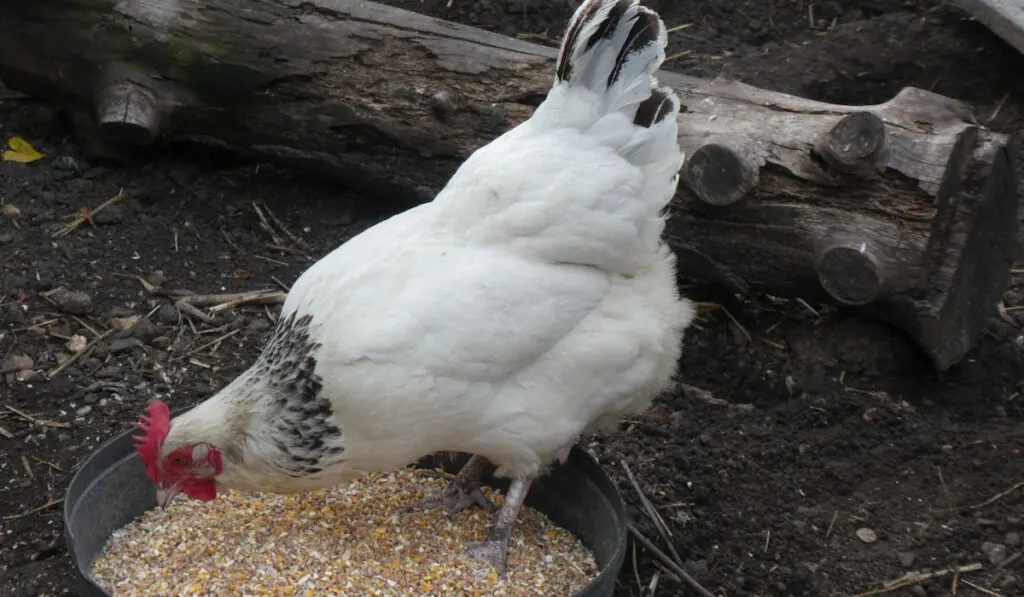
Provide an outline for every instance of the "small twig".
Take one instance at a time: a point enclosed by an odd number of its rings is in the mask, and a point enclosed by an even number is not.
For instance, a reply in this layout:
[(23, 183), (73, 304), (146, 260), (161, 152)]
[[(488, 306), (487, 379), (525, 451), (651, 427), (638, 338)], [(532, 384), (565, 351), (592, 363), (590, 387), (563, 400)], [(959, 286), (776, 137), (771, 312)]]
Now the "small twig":
[(695, 303), (698, 307), (713, 308), (721, 309), (738, 328), (745, 337), (748, 343), (752, 342), (752, 336), (747, 330), (731, 312), (727, 308), (720, 304), (707, 302), (699, 302)]
[(661, 574), (661, 567), (653, 573), (651, 581), (648, 588), (648, 596), (651, 597), (655, 595), (659, 582)]
[(799, 304), (816, 317), (821, 317), (820, 313), (815, 309), (805, 300), (802, 298), (798, 297), (794, 300)]
[(221, 228), (220, 231), (228, 244), (238, 253), (244, 255), (245, 253), (232, 239), (228, 233), (224, 228)]
[(244, 294), (210, 307), (211, 312), (215, 312), (248, 304), (259, 305), (275, 305), (284, 303), (287, 297), (287, 293), (273, 290), (268, 290)]
[(20, 459), (24, 469), (29, 478), (33, 479), (35, 478), (35, 474), (32, 469), (30, 465), (26, 456), (22, 455)]
[(668, 548), (676, 563), (682, 566), (682, 560), (674, 547), (671, 533), (664, 521), (654, 506), (643, 491), (627, 462), (621, 459), (620, 464), (627, 478), (638, 494), (642, 506), (648, 515), (652, 520), (656, 529)]
[(277, 296), (282, 293), (272, 289), (262, 289), (260, 290), (237, 293), (213, 294), (202, 295), (200, 294), (193, 294), (180, 298), (178, 302), (186, 303), (196, 307), (209, 307), (241, 301), (241, 302), (259, 304), (276, 304), (281, 299)]
[(65, 428), (63, 429), (71, 428), (71, 424), (67, 423), (59, 422), (36, 418), (10, 405), (6, 405), (5, 408), (16, 415), (32, 423), (37, 425), (55, 428)]
[(764, 546), (763, 550), (766, 554), (769, 550), (771, 539), (771, 530), (769, 529), (766, 534), (766, 537)]
[[(193, 305), (183, 300), (180, 300), (175, 303), (175, 307), (181, 312), (183, 312), (205, 323), (212, 325), (216, 323), (215, 319), (204, 313)], [(195, 329), (193, 325), (193, 332), (198, 333)], [(191, 320), (189, 320), (190, 326), (191, 324)]]
[(691, 54), (693, 50), (689, 49), (669, 56), (664, 59), (663, 62), (668, 62), (673, 61)]
[(924, 573), (920, 571), (911, 572), (897, 579), (890, 581), (884, 583), (882, 588), (876, 589), (858, 594), (852, 597), (867, 597), (892, 592), (900, 589), (919, 584), (932, 579), (954, 574), (958, 575), (977, 571), (982, 569), (981, 563), (973, 563), (968, 565), (962, 566), (955, 568), (950, 568)]
[(274, 281), (285, 293), (289, 292), (290, 288), (285, 283), (275, 276), (271, 275), (270, 277), (272, 281)]
[(236, 329), (223, 335), (175, 358), (176, 360), (180, 360), (199, 352), (206, 348), (219, 343), (228, 338), (237, 334), (242, 330)]
[(43, 464), (51, 468), (63, 473), (65, 471), (60, 466), (54, 463), (41, 459), (37, 457), (33, 456), (32, 459), (38, 463)]
[(210, 325), (216, 324), (214, 318), (200, 311), (198, 307), (209, 307), (214, 312), (247, 304), (270, 305), (282, 304), (288, 295), (274, 289), (264, 289), (256, 291), (240, 293), (201, 295), (194, 294), (181, 297), (175, 303), (176, 308)]
[(838, 511), (834, 511), (834, 513), (832, 517), (825, 536), (826, 539), (830, 538), (831, 535), (834, 529), (834, 527), (838, 517)]
[(990, 123), (995, 120), (1009, 98), (1010, 96), (1010, 92), (1006, 92), (1001, 99), (993, 111), (990, 115), (987, 121)]
[(0, 426), (0, 435), (9, 440), (17, 439), (15, 435), (3, 426)]
[(266, 214), (270, 219), (278, 228), (282, 232), (298, 246), (302, 247), (306, 247), (306, 243), (300, 238), (289, 231), (266, 204), (263, 204), (263, 208), (266, 212)]
[(628, 530), (635, 540), (640, 542), (648, 552), (660, 561), (666, 568), (688, 584), (702, 597), (715, 597), (714, 594), (704, 587), (671, 558), (659, 549), (648, 539), (631, 524), (628, 524)]
[(1019, 481), (1008, 489), (978, 504), (966, 507), (969, 509), (977, 509), (991, 504), (1011, 494), (1024, 486), (1024, 481)]
[(1024, 552), (1018, 551), (998, 564), (997, 568), (1004, 568), (1015, 562), (1017, 560), (1024, 556)]
[(672, 33), (689, 28), (689, 27), (693, 26), (693, 23), (685, 23), (680, 25), (674, 26), (666, 30), (666, 33)]
[(56, 231), (50, 236), (53, 238), (60, 238), (69, 234), (79, 227), (83, 222), (91, 221), (91, 218), (108, 207), (126, 198), (123, 187), (115, 196), (109, 199), (93, 210), (90, 211), (86, 206), (82, 211), (72, 222)]
[(635, 580), (637, 585), (638, 590), (642, 595), (642, 582), (640, 577), (638, 564), (637, 561), (637, 547), (635, 542), (632, 546), (632, 560), (634, 575)]
[(115, 329), (110, 329), (94, 337), (86, 346), (82, 351), (74, 354), (67, 360), (62, 363), (51, 372), (47, 374), (48, 379), (52, 379), (66, 369), (80, 358), (91, 353), (97, 343), (114, 333)]
[(980, 592), (993, 597), (1005, 597), (1000, 593), (995, 591), (981, 586), (966, 580), (961, 580), (962, 583)]
[(3, 517), (3, 520), (13, 520), (23, 518), (48, 509), (63, 502), (63, 499), (54, 499), (41, 506), (16, 515), (11, 515)]
[(1018, 490), (1024, 487), (1024, 480), (1018, 482), (1006, 490), (997, 494), (982, 502), (973, 505), (963, 506), (957, 506), (935, 510), (935, 512), (947, 512), (966, 509), (971, 510), (978, 509), (989, 505), (999, 500), (1004, 498)]
[(259, 219), (261, 227), (271, 236), (273, 242), (277, 245), (284, 245), (283, 240), (279, 238), (270, 224), (267, 218), (259, 206), (256, 202), (252, 202), (251, 204)]
[(99, 335), (99, 333), (80, 318), (72, 314), (71, 317), (78, 323), (87, 330), (95, 337)]
[(284, 261), (275, 259), (261, 255), (252, 255), (256, 258), (276, 265), (285, 266), (289, 266), (289, 263)]

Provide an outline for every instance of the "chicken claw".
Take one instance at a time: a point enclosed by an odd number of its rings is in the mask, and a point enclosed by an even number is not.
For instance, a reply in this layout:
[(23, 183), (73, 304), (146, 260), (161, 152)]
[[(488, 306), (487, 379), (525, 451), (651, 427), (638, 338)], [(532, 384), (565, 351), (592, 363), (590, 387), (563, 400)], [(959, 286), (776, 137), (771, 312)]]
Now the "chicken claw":
[(408, 506), (405, 510), (441, 508), (450, 518), (461, 512), (476, 506), (487, 511), (493, 511), (497, 508), (484, 496), (480, 489), (482, 475), (490, 463), (483, 456), (473, 456), (462, 468), (454, 480), (435, 496)]
[(484, 560), (492, 564), (502, 578), (506, 577), (509, 541), (511, 537), (511, 530), (532, 483), (532, 478), (514, 478), (509, 489), (506, 500), (488, 536), (484, 541), (467, 543), (467, 549), (470, 555)]

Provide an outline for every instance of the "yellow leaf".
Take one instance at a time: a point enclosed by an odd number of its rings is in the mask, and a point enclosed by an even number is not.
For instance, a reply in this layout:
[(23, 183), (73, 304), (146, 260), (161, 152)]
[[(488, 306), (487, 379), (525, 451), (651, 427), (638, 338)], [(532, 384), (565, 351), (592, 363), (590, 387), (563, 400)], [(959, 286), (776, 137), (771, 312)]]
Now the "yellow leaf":
[(13, 161), (21, 163), (29, 163), (45, 157), (34, 148), (25, 139), (18, 137), (13, 137), (7, 142), (11, 149), (3, 152), (2, 157), (4, 161)]

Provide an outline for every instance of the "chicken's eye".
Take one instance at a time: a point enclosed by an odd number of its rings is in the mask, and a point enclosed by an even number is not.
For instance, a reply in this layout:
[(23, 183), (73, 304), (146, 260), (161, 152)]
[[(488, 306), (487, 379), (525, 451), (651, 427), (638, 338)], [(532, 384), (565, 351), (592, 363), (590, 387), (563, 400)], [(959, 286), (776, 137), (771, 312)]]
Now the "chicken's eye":
[(185, 459), (182, 455), (178, 454), (175, 454), (170, 457), (170, 459), (173, 464), (180, 465), (185, 463)]

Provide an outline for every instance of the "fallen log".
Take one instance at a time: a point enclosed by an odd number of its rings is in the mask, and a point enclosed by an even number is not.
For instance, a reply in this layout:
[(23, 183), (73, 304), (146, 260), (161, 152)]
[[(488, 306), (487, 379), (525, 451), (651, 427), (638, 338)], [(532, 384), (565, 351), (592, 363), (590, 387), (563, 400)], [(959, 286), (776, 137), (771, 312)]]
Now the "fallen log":
[(1024, 53), (1024, 5), (1018, 0), (955, 0), (954, 4), (971, 15), (1019, 51)]
[[(412, 203), (429, 200), (471, 151), (529, 116), (551, 83), (554, 50), (371, 2), (336, 0), (39, 0), (0, 0), (0, 76), (11, 88), (57, 100), (73, 114), (84, 137), (102, 140), (102, 151), (116, 152), (157, 143), (192, 141), (224, 147), (254, 158), (328, 176), (372, 197)], [(960, 360), (973, 343), (1007, 287), (1016, 234), (1016, 181), (1008, 137), (977, 125), (967, 105), (910, 87), (888, 102), (872, 106), (838, 106), (759, 89), (731, 81), (709, 81), (663, 72), (660, 78), (681, 96), (680, 142), (688, 155), (668, 232), (685, 275), (718, 281), (737, 291), (830, 300), (873, 314), (908, 332), (942, 371)]]

